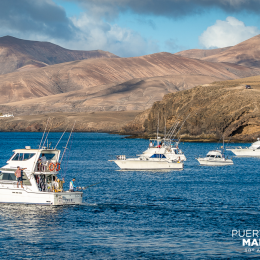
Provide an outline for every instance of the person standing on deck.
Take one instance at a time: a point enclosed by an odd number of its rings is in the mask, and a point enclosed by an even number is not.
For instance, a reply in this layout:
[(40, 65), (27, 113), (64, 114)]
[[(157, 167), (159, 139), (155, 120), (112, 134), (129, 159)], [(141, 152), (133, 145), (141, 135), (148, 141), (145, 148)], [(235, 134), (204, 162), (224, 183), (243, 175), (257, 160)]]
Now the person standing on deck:
[(40, 160), (41, 158), (42, 170), (45, 171), (47, 164), (47, 159), (44, 153), (42, 153), (42, 158), (41, 156)]
[(25, 168), (21, 169), (20, 166), (17, 166), (17, 170), (15, 171), (15, 175), (17, 178), (17, 188), (19, 188), (19, 182), (21, 184), (21, 188), (23, 188), (22, 172), (24, 170), (28, 168)]
[(69, 190), (72, 192), (74, 192), (77, 188), (74, 183), (75, 182), (75, 178), (73, 178), (71, 182), (70, 180), (70, 186)]

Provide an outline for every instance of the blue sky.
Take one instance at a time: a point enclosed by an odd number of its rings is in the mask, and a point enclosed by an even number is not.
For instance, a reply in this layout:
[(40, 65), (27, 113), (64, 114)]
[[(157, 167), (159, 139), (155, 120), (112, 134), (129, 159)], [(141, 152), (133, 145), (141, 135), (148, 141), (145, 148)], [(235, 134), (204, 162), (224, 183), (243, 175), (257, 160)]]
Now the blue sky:
[(159, 52), (169, 52), (173, 53), (184, 50), (197, 48), (204, 49), (231, 46), (250, 38), (260, 33), (260, 20), (258, 12), (260, 8), (260, 0), (254, 0), (163, 0), (55, 0), (43, 0), (39, 1), (21, 0), (0, 0), (0, 36), (11, 35), (15, 37), (32, 40), (49, 41), (66, 48), (84, 50), (100, 49), (111, 52), (123, 57), (139, 56)]

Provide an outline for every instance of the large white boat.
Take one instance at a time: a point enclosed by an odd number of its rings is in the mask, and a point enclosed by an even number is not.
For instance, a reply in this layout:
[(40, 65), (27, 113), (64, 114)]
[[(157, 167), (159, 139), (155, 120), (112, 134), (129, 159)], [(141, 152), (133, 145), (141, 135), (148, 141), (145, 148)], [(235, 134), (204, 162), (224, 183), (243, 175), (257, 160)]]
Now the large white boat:
[[(81, 204), (82, 202), (83, 192), (78, 191), (74, 192), (64, 191), (63, 188), (57, 188), (57, 181), (55, 184), (55, 178), (58, 173), (61, 165), (58, 163), (60, 154), (60, 150), (54, 149), (32, 149), (28, 145), (23, 149), (17, 149), (13, 151), (14, 153), (10, 159), (8, 160), (6, 165), (0, 168), (0, 203), (16, 203), (33, 204), (54, 205), (77, 204)], [(23, 172), (23, 189), (21, 186), (17, 187), (15, 172), (18, 166), (21, 168), (27, 168)], [(45, 157), (45, 162), (41, 162), (40, 158), (43, 157), (43, 153)]]
[(260, 139), (258, 138), (257, 137), (257, 141), (253, 143), (252, 143), (250, 147), (243, 148), (240, 146), (236, 148), (230, 148), (226, 150), (232, 151), (236, 156), (248, 156), (252, 157), (256, 156), (260, 156)]
[(143, 170), (178, 169), (183, 169), (183, 163), (186, 159), (185, 155), (182, 152), (178, 147), (178, 143), (173, 144), (173, 141), (170, 139), (163, 139), (159, 138), (154, 139), (150, 139), (149, 148), (146, 150), (136, 158), (128, 158), (124, 155), (119, 155), (116, 160), (109, 160), (114, 162), (123, 170)]
[(233, 163), (234, 162), (230, 159), (225, 158), (224, 154), (220, 151), (222, 150), (212, 150), (214, 151), (209, 151), (206, 157), (202, 158), (196, 158), (199, 162), (201, 165), (214, 166), (219, 166), (232, 165)]

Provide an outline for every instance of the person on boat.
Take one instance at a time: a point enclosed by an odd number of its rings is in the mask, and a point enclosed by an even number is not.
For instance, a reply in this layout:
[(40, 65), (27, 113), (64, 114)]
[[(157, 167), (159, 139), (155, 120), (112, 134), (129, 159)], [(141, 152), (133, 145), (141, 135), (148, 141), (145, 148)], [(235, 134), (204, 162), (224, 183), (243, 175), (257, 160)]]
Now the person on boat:
[(61, 179), (63, 180), (61, 180), (57, 178), (58, 184), (58, 191), (62, 192), (63, 190), (63, 185), (65, 182), (64, 178)]
[(17, 166), (17, 170), (15, 171), (15, 175), (17, 178), (17, 188), (19, 188), (19, 183), (21, 184), (21, 188), (23, 188), (22, 172), (22, 171), (28, 168), (22, 168), (21, 170), (20, 166)]
[(73, 192), (76, 191), (77, 188), (74, 183), (75, 182), (75, 178), (73, 178), (71, 182), (70, 180), (70, 186), (69, 191)]
[(153, 147), (153, 145), (152, 141), (150, 141), (149, 146), (149, 147)]
[(47, 167), (47, 159), (44, 153), (42, 153), (42, 157), (40, 158), (42, 166), (43, 167), (41, 167), (44, 172), (45, 170), (46, 165)]

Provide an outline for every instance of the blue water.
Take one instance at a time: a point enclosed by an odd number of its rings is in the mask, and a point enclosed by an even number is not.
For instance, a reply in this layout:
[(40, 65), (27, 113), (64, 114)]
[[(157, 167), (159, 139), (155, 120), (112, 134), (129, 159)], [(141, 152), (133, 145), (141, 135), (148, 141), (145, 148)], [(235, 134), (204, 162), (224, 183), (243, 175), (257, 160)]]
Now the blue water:
[[(217, 149), (216, 143), (181, 143), (181, 147), (187, 158), (184, 171), (118, 171), (116, 164), (107, 161), (122, 153), (128, 157), (139, 154), (146, 149), (149, 141), (140, 139), (123, 139), (122, 136), (96, 133), (74, 133), (62, 165), (61, 177), (65, 177), (67, 189), (70, 178), (75, 177), (79, 187), (100, 183), (84, 191), (84, 205), (60, 207), (0, 204), (0, 247), (1, 259), (191, 259), (237, 259), (260, 258), (260, 253), (257, 252), (258, 247), (253, 247), (254, 252), (245, 252), (241, 238), (232, 238), (232, 230), (258, 230), (260, 210), (259, 172), (260, 158), (233, 158), (234, 166), (210, 167), (200, 166), (195, 159), (199, 155), (205, 155), (211, 149)], [(0, 133), (0, 166), (4, 165), (12, 154), (12, 150), (29, 145), (36, 148), (41, 139), (41, 133)], [(61, 135), (60, 133), (51, 133), (48, 141), (55, 145)], [(65, 147), (68, 135), (67, 133), (58, 147)], [(235, 144), (235, 146), (248, 146), (248, 144)]]

